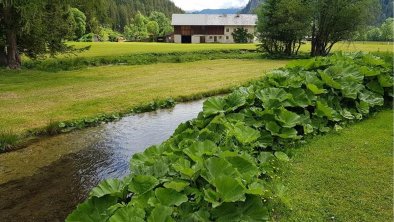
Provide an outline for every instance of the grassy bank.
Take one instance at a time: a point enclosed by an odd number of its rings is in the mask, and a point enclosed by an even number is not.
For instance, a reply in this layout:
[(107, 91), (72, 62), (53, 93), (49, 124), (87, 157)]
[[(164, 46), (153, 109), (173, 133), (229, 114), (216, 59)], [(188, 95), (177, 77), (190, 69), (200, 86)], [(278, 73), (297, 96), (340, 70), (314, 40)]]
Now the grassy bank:
[(173, 98), (185, 99), (209, 92), (221, 92), (225, 89), (242, 84), (248, 81), (262, 76), (265, 71), (284, 66), (288, 61), (272, 60), (252, 60), (242, 61), (242, 66), (238, 60), (215, 60), (189, 63), (173, 64), (160, 64), (136, 66), (110, 66), (72, 71), (65, 71), (55, 73), (29, 70), (15, 71), (4, 70), (0, 71), (0, 129), (11, 131), (18, 134), (25, 132), (30, 129), (44, 127), (53, 122), (89, 118), (105, 113), (122, 112), (152, 101)]
[[(256, 50), (256, 44), (180, 44), (158, 43), (133, 43), (129, 42), (121, 43), (111, 43), (107, 42), (101, 43), (93, 43), (71, 42), (69, 44), (77, 47), (78, 48), (82, 48), (90, 45), (91, 49), (78, 55), (78, 57), (96, 57), (113, 56), (128, 55), (134, 53), (158, 53), (181, 52), (216, 50), (237, 50), (241, 49), (252, 50)], [(385, 42), (340, 42), (335, 45), (333, 49), (335, 51), (393, 51), (393, 44)], [(310, 44), (305, 44), (302, 48), (302, 52), (308, 52), (310, 49)]]
[(355, 221), (393, 221), (393, 198), (392, 194), (393, 186), (393, 111), (389, 110), (380, 113), (376, 116), (348, 128), (339, 133), (332, 133), (316, 139), (307, 145), (296, 151), (287, 180), (288, 194), (291, 200), (292, 210), (279, 221)]
[(153, 53), (133, 53), (126, 55), (99, 56), (95, 57), (87, 57), (81, 56), (75, 57), (40, 60), (25, 60), (22, 66), (26, 69), (34, 69), (46, 71), (74, 70), (92, 66), (119, 65), (143, 65), (161, 63), (180, 63), (204, 60), (233, 59), (257, 59), (262, 58), (262, 55), (254, 50), (210, 50), (194, 52), (192, 51), (185, 52)]
[[(24, 58), (23, 67), (29, 69), (36, 69), (46, 71), (73, 70), (91, 66), (116, 65), (139, 65), (161, 63), (178, 63), (204, 60), (227, 59), (254, 59), (263, 57), (260, 53), (255, 52), (256, 48), (256, 44), (179, 44), (157, 43), (111, 43), (107, 42), (99, 43), (85, 43), (71, 42), (70, 45), (80, 48), (91, 46), (90, 50), (74, 55), (65, 55), (54, 58), (43, 60), (31, 60)], [(387, 52), (394, 52), (393, 43), (373, 42), (342, 42), (336, 44), (332, 51), (341, 51), (352, 52), (359, 51), (370, 52), (374, 51)], [(301, 47), (300, 53), (307, 56), (310, 49), (310, 44), (308, 43)]]

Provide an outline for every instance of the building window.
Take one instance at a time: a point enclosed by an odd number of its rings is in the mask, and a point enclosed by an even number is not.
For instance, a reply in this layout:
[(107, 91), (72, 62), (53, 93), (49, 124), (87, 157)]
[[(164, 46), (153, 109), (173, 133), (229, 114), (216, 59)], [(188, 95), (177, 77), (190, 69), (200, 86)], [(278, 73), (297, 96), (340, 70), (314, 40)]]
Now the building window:
[(226, 40), (229, 40), (229, 36), (226, 36)]
[(226, 32), (229, 32), (229, 28), (226, 28)]
[(219, 39), (222, 39), (222, 36), (219, 36)]
[(209, 36), (209, 39), (213, 39), (213, 36)]

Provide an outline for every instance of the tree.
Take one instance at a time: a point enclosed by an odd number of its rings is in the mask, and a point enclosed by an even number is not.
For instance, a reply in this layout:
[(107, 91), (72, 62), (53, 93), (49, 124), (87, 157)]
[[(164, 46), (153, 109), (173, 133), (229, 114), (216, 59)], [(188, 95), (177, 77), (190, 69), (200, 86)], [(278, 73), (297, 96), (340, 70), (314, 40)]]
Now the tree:
[(381, 41), (382, 39), (382, 33), (379, 27), (375, 27), (373, 28), (368, 31), (367, 30), (366, 36), (367, 40), (372, 41)]
[(248, 32), (248, 30), (242, 27), (243, 28), (236, 28), (232, 34), (233, 38), (236, 43), (247, 43), (251, 41), (254, 37), (254, 35)]
[(392, 18), (388, 18), (381, 26), (380, 28), (381, 32), (381, 40), (386, 41), (394, 41), (394, 19)]
[(261, 42), (260, 48), (261, 50), (270, 54), (279, 54), (288, 55), (297, 54), (303, 40), (309, 31), (310, 23), (310, 9), (304, 0), (267, 0), (258, 10), (258, 16), (257, 29), (258, 37)]
[(138, 12), (135, 16), (131, 24), (127, 25), (124, 29), (126, 38), (131, 41), (141, 41), (146, 39), (150, 37), (149, 36), (147, 28), (148, 19), (140, 13)]
[(0, 44), (1, 48), (0, 57), (2, 57), (3, 65), (14, 69), (21, 67), (21, 53), (33, 58), (48, 54), (53, 55), (62, 52), (67, 52), (72, 50), (72, 48), (64, 44), (64, 39), (69, 38), (72, 33), (72, 17), (67, 2), (60, 0), (50, 0), (45, 1), (41, 0), (0, 0), (0, 27), (2, 36)]
[(73, 40), (77, 40), (83, 36), (85, 34), (86, 30), (86, 18), (85, 14), (78, 9), (76, 8), (71, 8), (70, 11), (72, 15), (72, 24), (74, 32)]
[(147, 30), (153, 42), (154, 41), (155, 41), (160, 32), (159, 28), (159, 24), (155, 21), (149, 21), (147, 24)]
[(155, 11), (151, 13), (149, 17), (149, 20), (154, 21), (159, 25), (159, 29), (158, 36), (164, 36), (173, 32), (173, 27), (170, 20), (164, 13)]
[(358, 29), (359, 30), (368, 25), (368, 23), (374, 21), (379, 11), (379, 2), (376, 0), (315, 0), (311, 1), (312, 10), (312, 32), (311, 36), (312, 40), (311, 53), (312, 56), (324, 56), (328, 55), (334, 45), (341, 40), (351, 39)]

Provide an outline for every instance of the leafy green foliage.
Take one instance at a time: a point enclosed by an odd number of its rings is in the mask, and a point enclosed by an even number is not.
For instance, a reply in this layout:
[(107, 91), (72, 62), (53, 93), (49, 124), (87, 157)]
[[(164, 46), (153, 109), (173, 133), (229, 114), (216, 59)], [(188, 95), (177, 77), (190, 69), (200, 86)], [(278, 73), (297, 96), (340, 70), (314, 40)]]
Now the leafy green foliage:
[(86, 30), (86, 18), (85, 14), (78, 9), (76, 8), (72, 8), (70, 9), (71, 15), (71, 25), (73, 26), (74, 34), (72, 40), (77, 40), (83, 36), (85, 34)]
[[(180, 125), (171, 138), (159, 145), (150, 147), (143, 152), (133, 156), (130, 165), (131, 174), (119, 184), (112, 181), (104, 182), (94, 189), (93, 194), (70, 215), (68, 221), (78, 217), (101, 216), (97, 220), (127, 215), (149, 221), (177, 221), (181, 220), (202, 221), (265, 221), (270, 219), (275, 206), (286, 202), (283, 186), (280, 179), (281, 167), (290, 160), (285, 151), (289, 146), (308, 135), (314, 135), (340, 129), (346, 123), (362, 119), (391, 99), (392, 84), (385, 80), (379, 81), (379, 78), (392, 79), (393, 64), (378, 57), (362, 53), (349, 55), (337, 54), (331, 57), (314, 59), (302, 66), (298, 65), (271, 72), (262, 80), (254, 82), (248, 87), (242, 87), (227, 96), (208, 99), (204, 104), (204, 108), (197, 118)], [(380, 87), (384, 90), (381, 94), (370, 91), (367, 85), (374, 81), (374, 88)], [(374, 71), (374, 75), (364, 75), (361, 66)], [(127, 194), (119, 195), (123, 190), (127, 190)], [(101, 200), (108, 204), (101, 204)]]
[(258, 37), (261, 43), (259, 47), (261, 51), (271, 54), (287, 55), (288, 56), (298, 54), (299, 49), (305, 36), (308, 35), (310, 19), (309, 7), (303, 0), (266, 0), (258, 10), (258, 18), (257, 27)]
[(239, 43), (249, 43), (253, 40), (254, 36), (253, 34), (248, 32), (248, 30), (242, 27), (241, 28), (237, 28), (233, 31), (232, 35), (234, 40), (234, 42)]

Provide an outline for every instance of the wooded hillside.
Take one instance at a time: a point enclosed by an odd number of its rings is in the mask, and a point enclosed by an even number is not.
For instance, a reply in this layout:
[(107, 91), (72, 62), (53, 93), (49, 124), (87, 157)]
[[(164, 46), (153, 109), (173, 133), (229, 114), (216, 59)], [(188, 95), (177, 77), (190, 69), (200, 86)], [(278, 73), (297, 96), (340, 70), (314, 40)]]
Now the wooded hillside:
[(86, 14), (89, 23), (91, 24), (95, 22), (103, 26), (108, 26), (117, 31), (123, 31), (125, 25), (129, 24), (134, 16), (138, 11), (145, 15), (149, 15), (151, 12), (156, 11), (162, 12), (169, 17), (174, 13), (183, 13), (183, 10), (177, 7), (172, 1), (168, 0), (97, 0), (102, 2), (98, 8), (96, 3), (96, 7), (92, 7), (82, 1), (75, 1), (74, 6), (80, 9)]

